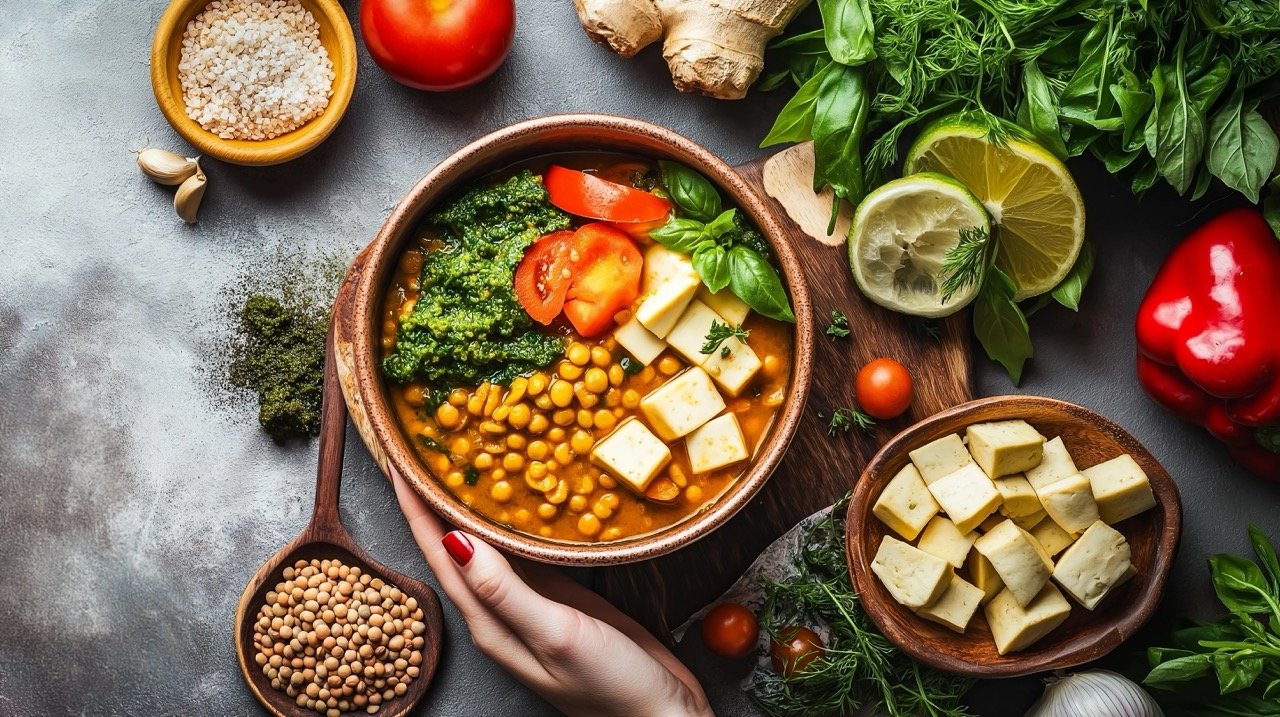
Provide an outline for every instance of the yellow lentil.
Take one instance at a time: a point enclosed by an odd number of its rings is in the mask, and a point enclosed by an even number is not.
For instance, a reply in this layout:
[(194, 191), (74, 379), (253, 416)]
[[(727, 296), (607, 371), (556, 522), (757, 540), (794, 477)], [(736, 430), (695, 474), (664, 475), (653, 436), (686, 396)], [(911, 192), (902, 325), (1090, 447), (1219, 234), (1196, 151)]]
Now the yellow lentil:
[(490, 496), (496, 501), (500, 503), (505, 503), (510, 501), (513, 496), (513, 489), (510, 483), (504, 480), (494, 482), (490, 489)]
[(639, 393), (633, 389), (627, 389), (622, 393), (621, 403), (622, 407), (628, 409), (633, 409), (638, 407), (641, 397)]
[(450, 449), (453, 454), (462, 456), (470, 453), (472, 446), (472, 442), (466, 436), (459, 436), (450, 443)]
[(610, 490), (616, 488), (617, 486), (616, 480), (608, 474), (602, 473), (598, 475), (598, 482), (601, 487)]
[(522, 429), (529, 425), (531, 417), (531, 411), (527, 404), (520, 403), (511, 407), (508, 417), (508, 422), (513, 428)]
[(590, 353), (590, 361), (594, 366), (602, 368), (609, 366), (612, 362), (612, 356), (609, 350), (602, 346), (596, 346), (591, 348)]
[(575, 411), (569, 408), (565, 408), (552, 413), (552, 422), (558, 426), (568, 426), (573, 424), (575, 417)]
[(462, 472), (454, 471), (447, 474), (445, 478), (445, 481), (448, 486), (455, 488), (462, 486), (466, 480)]
[(617, 526), (606, 528), (601, 534), (601, 540), (615, 540), (621, 537), (621, 531)]
[(556, 506), (549, 503), (543, 503), (538, 506), (537, 511), (538, 515), (545, 520), (551, 520), (556, 516), (557, 512)]
[(528, 444), (526, 453), (529, 458), (536, 461), (540, 461), (546, 458), (549, 453), (548, 445), (543, 440), (534, 440)]
[(460, 413), (456, 407), (450, 403), (443, 403), (435, 410), (435, 420), (443, 429), (454, 429), (460, 424)]
[(592, 367), (586, 371), (583, 378), (583, 382), (586, 390), (596, 394), (604, 393), (607, 389), (609, 384), (609, 378), (604, 369), (597, 367)]
[(573, 455), (571, 451), (571, 447), (566, 443), (561, 443), (556, 445), (553, 454), (560, 465), (567, 465), (571, 463), (573, 459)]
[(581, 513), (586, 508), (587, 500), (586, 496), (579, 494), (575, 494), (569, 498), (568, 505), (569, 510), (574, 513)]
[(503, 403), (508, 406), (513, 406), (522, 400), (527, 390), (529, 380), (524, 377), (517, 377), (512, 383), (509, 390), (503, 399)]
[(528, 380), (527, 393), (534, 396), (542, 393), (547, 388), (549, 379), (545, 373), (538, 372), (531, 375)]
[(566, 435), (565, 429), (560, 427), (553, 427), (547, 433), (547, 439), (553, 442), (559, 442), (564, 440)]
[(525, 464), (525, 460), (519, 453), (509, 453), (504, 456), (502, 464), (504, 469), (510, 472), (515, 472), (521, 470)]
[(620, 364), (614, 364), (608, 367), (607, 375), (610, 385), (614, 387), (620, 386), (625, 379), (625, 372)]
[(593, 420), (594, 426), (604, 432), (611, 431), (616, 424), (617, 420), (612, 412), (606, 409), (602, 409), (596, 411), (593, 415)]
[(447, 402), (456, 407), (464, 406), (467, 403), (468, 395), (466, 391), (462, 389), (455, 389), (450, 392)]
[(775, 377), (780, 373), (782, 366), (782, 362), (775, 356), (771, 354), (765, 356), (762, 362), (762, 370), (765, 376), (771, 377)]
[(510, 406), (503, 404), (495, 408), (491, 415), (492, 419), (499, 422), (504, 422), (508, 418), (510, 411)]
[(473, 458), (473, 466), (478, 470), (485, 471), (493, 467), (494, 463), (494, 458), (492, 454), (486, 453), (480, 453)]
[(689, 485), (685, 490), (685, 498), (690, 502), (696, 503), (701, 501), (703, 493), (702, 489), (696, 485)]
[(577, 342), (571, 344), (566, 352), (566, 358), (573, 364), (579, 366), (585, 366), (591, 359), (591, 350), (584, 344)]
[(568, 406), (572, 403), (574, 397), (572, 384), (566, 381), (561, 381), (557, 380), (550, 386), (549, 393), (553, 405), (560, 408), (564, 408)]
[(576, 418), (577, 424), (583, 428), (591, 428), (594, 424), (593, 416), (590, 410), (584, 409), (579, 409), (576, 414)]
[(583, 430), (576, 430), (570, 441), (570, 446), (574, 453), (581, 455), (586, 455), (590, 450), (594, 443), (592, 436), (587, 432)]
[(523, 435), (517, 434), (512, 434), (507, 436), (506, 443), (507, 447), (512, 450), (521, 450), (526, 447), (527, 441)]
[(548, 472), (548, 469), (545, 463), (535, 460), (530, 463), (527, 470), (527, 475), (536, 480), (540, 480), (546, 476)]
[(670, 376), (679, 371), (680, 366), (680, 362), (672, 356), (664, 356), (659, 362), (658, 367), (658, 371), (664, 375)]
[(593, 513), (585, 513), (579, 519), (577, 523), (577, 530), (583, 535), (587, 537), (591, 537), (599, 533), (602, 527), (600, 520)]
[(554, 404), (549, 394), (544, 393), (537, 396), (534, 401), (535, 406), (543, 411), (551, 409), (554, 405)]
[(547, 418), (543, 414), (538, 414), (532, 416), (528, 424), (528, 431), (536, 435), (543, 433), (548, 429), (549, 423)]

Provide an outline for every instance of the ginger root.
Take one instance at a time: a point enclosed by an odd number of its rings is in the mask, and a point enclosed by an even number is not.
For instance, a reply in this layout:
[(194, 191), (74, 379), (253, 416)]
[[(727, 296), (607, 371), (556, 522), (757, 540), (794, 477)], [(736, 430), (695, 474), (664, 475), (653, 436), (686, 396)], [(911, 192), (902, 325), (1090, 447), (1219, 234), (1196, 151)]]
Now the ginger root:
[(581, 24), (591, 39), (625, 57), (630, 57), (657, 40), (665, 38), (663, 52), (677, 89), (683, 92), (698, 92), (721, 99), (741, 99), (762, 71), (764, 48), (810, 0), (574, 0)]

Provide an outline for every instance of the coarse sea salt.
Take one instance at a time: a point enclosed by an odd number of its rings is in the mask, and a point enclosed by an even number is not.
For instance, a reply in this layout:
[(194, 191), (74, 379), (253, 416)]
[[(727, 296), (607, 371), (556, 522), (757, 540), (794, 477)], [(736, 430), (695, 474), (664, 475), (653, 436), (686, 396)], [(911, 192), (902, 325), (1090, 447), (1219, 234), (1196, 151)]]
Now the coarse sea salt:
[(295, 130), (321, 114), (329, 103), (334, 77), (332, 62), (320, 41), (320, 24), (298, 0), (214, 0), (185, 27), (178, 70), (187, 115), (207, 130), (224, 139), (267, 140)]

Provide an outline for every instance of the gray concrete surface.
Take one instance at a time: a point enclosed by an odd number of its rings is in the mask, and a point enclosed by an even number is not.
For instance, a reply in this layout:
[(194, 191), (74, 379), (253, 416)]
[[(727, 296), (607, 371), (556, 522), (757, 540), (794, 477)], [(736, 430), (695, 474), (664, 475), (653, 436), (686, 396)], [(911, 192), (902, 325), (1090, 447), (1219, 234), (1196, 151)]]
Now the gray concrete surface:
[[(522, 1), (515, 52), (497, 75), (477, 88), (442, 96), (411, 91), (394, 84), (361, 52), (360, 79), (347, 117), (332, 137), (309, 156), (285, 166), (250, 170), (206, 161), (210, 184), (198, 227), (183, 226), (170, 209), (171, 193), (140, 176), (129, 150), (145, 144), (187, 150), (155, 108), (148, 80), (147, 48), (164, 1), (132, 2), (7, 2), (0, 31), (0, 488), (0, 715), (249, 715), (261, 712), (236, 673), (231, 636), (232, 610), (246, 579), (263, 559), (304, 526), (311, 500), (315, 445), (278, 448), (258, 429), (251, 407), (227, 404), (209, 393), (207, 373), (228, 330), (221, 296), (242, 274), (285, 253), (350, 255), (371, 237), (395, 201), (425, 171), (470, 137), (526, 117), (562, 111), (607, 111), (648, 119), (680, 130), (735, 163), (753, 158), (779, 98), (725, 104), (675, 93), (655, 52), (625, 63), (593, 47), (580, 32), (568, 0)], [(1076, 164), (1099, 254), (1099, 268), (1079, 315), (1049, 309), (1033, 323), (1038, 355), (1020, 391), (1062, 397), (1103, 411), (1141, 438), (1179, 479), (1188, 511), (1182, 547), (1162, 616), (1214, 613), (1204, 560), (1212, 552), (1245, 550), (1243, 524), (1253, 520), (1280, 536), (1280, 488), (1246, 477), (1201, 431), (1177, 423), (1147, 400), (1133, 383), (1131, 316), (1145, 286), (1170, 244), (1213, 205), (1189, 206), (1160, 191), (1137, 202), (1090, 161)], [(551, 709), (475, 652), (453, 607), (447, 607), (447, 650), (438, 679), (419, 715), (550, 715)], [(360, 541), (377, 557), (406, 571), (427, 574), (388, 488), (351, 432), (342, 513)], [(737, 686), (741, 666), (717, 662), (691, 643), (679, 651), (700, 673), (720, 715), (753, 713)], [(976, 702), (984, 715), (1018, 715), (1036, 688), (1026, 681), (981, 688)], [(993, 365), (978, 355), (980, 394), (1014, 390)]]

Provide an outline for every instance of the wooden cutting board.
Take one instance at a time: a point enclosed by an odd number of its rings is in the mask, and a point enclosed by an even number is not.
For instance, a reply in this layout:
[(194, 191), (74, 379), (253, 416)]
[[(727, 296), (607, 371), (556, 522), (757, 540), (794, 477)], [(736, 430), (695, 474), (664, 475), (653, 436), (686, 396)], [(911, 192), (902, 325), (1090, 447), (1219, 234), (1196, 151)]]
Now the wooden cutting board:
[[(805, 271), (817, 323), (812, 383), (805, 414), (784, 460), (757, 496), (730, 521), (705, 538), (670, 555), (643, 563), (602, 569), (596, 585), (603, 595), (661, 638), (670, 641), (670, 630), (725, 591), (769, 544), (804, 517), (830, 504), (849, 490), (879, 445), (911, 423), (972, 398), (967, 311), (936, 323), (936, 336), (922, 329), (922, 323), (875, 306), (861, 295), (849, 274), (844, 239), (848, 224), (848, 214), (841, 216), (832, 235), (826, 235), (831, 205), (830, 191), (816, 196), (812, 191), (813, 148), (806, 143), (737, 168), (746, 181), (767, 194)], [(836, 408), (855, 405), (853, 380), (859, 366), (879, 356), (891, 357), (908, 366), (915, 380), (915, 400), (908, 415), (878, 424), (872, 436), (856, 430), (829, 436), (826, 418)], [(831, 338), (824, 334), (833, 308), (846, 312), (852, 332), (848, 338)]]

